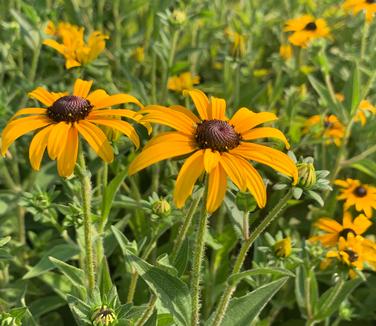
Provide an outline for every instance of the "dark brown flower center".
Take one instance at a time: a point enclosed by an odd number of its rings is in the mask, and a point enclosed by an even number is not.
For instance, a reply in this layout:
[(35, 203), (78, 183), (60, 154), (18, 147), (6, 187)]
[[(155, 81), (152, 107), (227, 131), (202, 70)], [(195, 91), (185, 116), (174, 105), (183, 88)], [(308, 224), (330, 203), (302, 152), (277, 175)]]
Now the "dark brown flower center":
[(372, 4), (376, 3), (376, 0), (366, 0), (366, 3), (371, 4)]
[(221, 152), (225, 152), (232, 149), (236, 147), (240, 144), (241, 136), (234, 129), (234, 127), (229, 124), (225, 121), (219, 120), (213, 119), (215, 120), (205, 120), (197, 125), (195, 137), (198, 145), (201, 149), (205, 149), (209, 148)]
[(47, 114), (50, 119), (56, 122), (66, 121), (67, 122), (75, 122), (86, 118), (94, 106), (86, 99), (78, 96), (73, 96), (64, 96), (55, 101), (47, 110)]
[(353, 193), (356, 197), (360, 197), (361, 198), (366, 196), (367, 195), (367, 191), (365, 187), (361, 186), (359, 186), (354, 189)]
[(304, 28), (304, 30), (311, 31), (315, 31), (317, 28), (317, 26), (315, 22), (309, 22)]
[(350, 262), (352, 262), (352, 263), (356, 261), (358, 261), (356, 260), (360, 257), (359, 256), (357, 253), (350, 249), (347, 249), (343, 251), (347, 254), (348, 254)]
[(339, 237), (342, 237), (347, 240), (347, 238), (349, 234), (353, 234), (355, 237), (356, 235), (355, 231), (349, 228), (346, 228), (344, 229), (340, 232), (339, 233)]

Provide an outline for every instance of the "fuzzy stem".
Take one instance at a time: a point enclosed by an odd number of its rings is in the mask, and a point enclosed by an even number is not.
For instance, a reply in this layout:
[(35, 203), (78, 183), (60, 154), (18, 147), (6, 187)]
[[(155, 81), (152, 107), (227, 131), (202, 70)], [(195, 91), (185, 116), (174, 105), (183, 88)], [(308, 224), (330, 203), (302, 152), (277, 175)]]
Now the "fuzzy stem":
[(135, 326), (143, 326), (148, 320), (152, 314), (154, 310), (155, 305), (157, 300), (157, 296), (153, 294), (149, 302), (148, 306), (140, 318), (135, 324)]
[[(97, 251), (97, 265), (100, 266), (101, 261), (104, 257), (104, 250), (103, 235), (104, 231), (107, 221), (108, 217), (104, 215), (102, 211), (102, 215), (99, 221), (98, 226), (98, 230)], [(102, 186), (101, 193), (102, 191), (102, 196), (105, 196), (105, 192), (107, 187), (108, 181), (108, 165), (105, 161), (103, 164), (103, 173), (101, 181), (102, 182)]]
[(83, 211), (83, 224), (84, 228), (85, 250), (85, 265), (89, 291), (92, 292), (95, 287), (95, 280), (93, 252), (92, 236), (91, 203), (91, 199), (92, 191), (89, 171), (87, 170), (84, 156), (82, 148), (79, 151), (79, 162), (80, 170), (79, 177), (81, 184), (82, 205)]
[[(254, 242), (275, 218), (279, 216), (279, 215), (286, 206), (289, 200), (292, 196), (292, 190), (290, 189), (286, 194), (279, 202), (259, 224), (255, 228), (248, 239), (243, 244), (241, 248), (238, 256), (235, 263), (231, 276), (238, 273), (242, 267), (248, 251)], [(212, 326), (216, 326), (220, 325), (223, 319), (225, 314), (232, 295), (236, 288), (236, 285), (227, 285), (227, 286), (221, 298), (216, 311)]]

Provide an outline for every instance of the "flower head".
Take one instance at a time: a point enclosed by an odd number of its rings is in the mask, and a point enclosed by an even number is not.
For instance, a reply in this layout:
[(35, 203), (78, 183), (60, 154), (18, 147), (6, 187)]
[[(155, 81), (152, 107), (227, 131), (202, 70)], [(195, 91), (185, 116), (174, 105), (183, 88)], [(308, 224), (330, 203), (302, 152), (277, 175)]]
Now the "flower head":
[(44, 40), (43, 44), (48, 46), (56, 50), (66, 58), (66, 68), (68, 69), (90, 63), (92, 61), (96, 59), (105, 48), (105, 40), (109, 38), (109, 37), (99, 31), (95, 31), (90, 34), (87, 43), (84, 39), (84, 28), (64, 22), (59, 23), (57, 27), (50, 21), (45, 31), (47, 34), (55, 36), (63, 42), (61, 44), (55, 40), (51, 39)]
[(292, 245), (291, 238), (289, 237), (287, 237), (283, 239), (278, 241), (274, 244), (273, 248), (275, 252), (276, 256), (281, 257), (288, 257), (291, 255), (292, 249)]
[(376, 12), (376, 1), (374, 0), (346, 0), (344, 4), (343, 3), (343, 8), (350, 11), (354, 14), (358, 14), (359, 12), (363, 11), (365, 12), (366, 20), (369, 22), (373, 20), (374, 15)]
[(361, 125), (363, 126), (366, 124), (367, 120), (367, 115), (371, 114), (375, 115), (376, 113), (376, 109), (370, 102), (366, 100), (362, 100), (359, 105), (357, 112), (355, 116), (354, 121), (360, 121)]
[(111, 162), (114, 157), (113, 150), (104, 133), (97, 125), (109, 127), (119, 131), (129, 137), (135, 145), (139, 147), (139, 138), (134, 128), (128, 122), (112, 117), (125, 117), (136, 121), (140, 121), (141, 115), (128, 109), (107, 109), (111, 106), (127, 103), (133, 103), (142, 108), (142, 104), (134, 97), (126, 94), (109, 95), (101, 89), (90, 92), (92, 81), (77, 79), (74, 85), (73, 94), (63, 93), (52, 93), (40, 86), (28, 95), (44, 104), (47, 108), (23, 108), (14, 115), (2, 132), (2, 141), (1, 152), (3, 157), (10, 146), (16, 139), (29, 132), (37, 131), (30, 144), (29, 151), (29, 156), (32, 168), (39, 171), (44, 152), (47, 148), (49, 156), (52, 160), (57, 160), (58, 174), (66, 177), (72, 175), (77, 158), (79, 135), (83, 137), (97, 154), (106, 162)]
[(344, 208), (347, 209), (351, 207), (351, 206), (355, 206), (356, 211), (361, 212), (363, 211), (368, 218), (372, 218), (372, 210), (376, 208), (376, 187), (371, 186), (366, 184), (362, 184), (359, 180), (355, 180), (350, 178), (345, 179), (347, 180), (342, 180), (336, 179), (335, 184), (341, 188), (341, 194), (336, 198), (340, 200), (345, 200)]
[(284, 30), (285, 31), (294, 33), (287, 38), (293, 45), (305, 48), (313, 39), (325, 37), (329, 35), (330, 31), (329, 27), (324, 19), (316, 19), (309, 15), (305, 15), (294, 19), (287, 20)]
[(266, 190), (261, 176), (247, 160), (251, 160), (265, 164), (282, 173), (294, 178), (294, 182), (297, 182), (298, 174), (295, 164), (287, 155), (279, 151), (263, 145), (249, 142), (256, 139), (272, 137), (282, 140), (288, 148), (288, 143), (283, 133), (274, 128), (264, 127), (255, 128), (263, 123), (278, 119), (273, 113), (266, 112), (256, 113), (246, 108), (239, 109), (230, 120), (225, 115), (226, 103), (224, 99), (211, 97), (210, 101), (202, 91), (196, 89), (187, 92), (191, 97), (199, 114), (199, 118), (189, 110), (181, 106), (166, 107), (154, 105), (149, 106), (141, 111), (146, 114), (143, 120), (149, 122), (162, 124), (178, 130), (162, 133), (151, 140), (140, 154), (131, 164), (129, 168), (129, 174), (133, 174), (153, 164), (163, 160), (189, 154), (178, 175), (174, 192), (174, 199), (177, 207), (181, 208), (192, 191), (194, 185), (204, 170), (208, 175), (207, 211), (214, 212), (222, 202), (226, 192), (228, 176), (241, 191), (250, 190), (260, 207), (264, 207), (266, 203)]
[(173, 76), (168, 79), (168, 83), (167, 85), (168, 89), (179, 92), (182, 92), (186, 90), (191, 90), (195, 87), (193, 86), (196, 85), (200, 83), (200, 78), (201, 77), (192, 75), (190, 72), (185, 72), (177, 76)]

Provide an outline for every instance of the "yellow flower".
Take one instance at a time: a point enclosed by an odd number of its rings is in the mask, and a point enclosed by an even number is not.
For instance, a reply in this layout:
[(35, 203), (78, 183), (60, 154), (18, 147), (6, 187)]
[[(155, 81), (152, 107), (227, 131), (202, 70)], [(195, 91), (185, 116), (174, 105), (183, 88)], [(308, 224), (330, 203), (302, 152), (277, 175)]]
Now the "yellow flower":
[(339, 93), (336, 93), (335, 96), (336, 100), (341, 103), (343, 102), (345, 98), (343, 94)]
[(90, 33), (87, 44), (84, 40), (84, 28), (66, 23), (59, 23), (57, 29), (50, 21), (45, 31), (47, 34), (54, 35), (61, 39), (63, 43), (59, 43), (55, 40), (51, 39), (44, 40), (43, 44), (48, 46), (56, 50), (66, 58), (66, 68), (68, 69), (90, 63), (92, 61), (96, 59), (105, 48), (105, 40), (109, 38), (108, 36), (98, 31)]
[(366, 100), (362, 100), (358, 108), (354, 121), (360, 121), (362, 126), (363, 126), (366, 124), (367, 118), (367, 114), (376, 114), (376, 109), (370, 102)]
[(142, 47), (138, 47), (134, 50), (134, 54), (133, 54), (136, 60), (140, 63), (142, 63), (144, 61), (145, 57), (144, 48)]
[(59, 175), (67, 177), (72, 174), (76, 163), (78, 150), (79, 135), (86, 140), (99, 157), (110, 164), (114, 158), (113, 150), (104, 133), (97, 125), (109, 127), (119, 131), (127, 136), (138, 148), (139, 144), (139, 138), (134, 128), (128, 122), (112, 118), (111, 116), (125, 117), (139, 122), (142, 115), (127, 109), (107, 109), (112, 106), (127, 103), (133, 103), (142, 108), (142, 104), (134, 97), (127, 94), (108, 95), (104, 90), (100, 89), (90, 92), (92, 81), (77, 79), (74, 85), (72, 96), (65, 93), (52, 93), (40, 86), (28, 95), (44, 104), (47, 108), (23, 108), (15, 114), (2, 132), (2, 141), (1, 152), (3, 157), (11, 144), (18, 138), (29, 132), (38, 131), (33, 138), (29, 147), (29, 156), (32, 168), (39, 171), (44, 152), (47, 148), (49, 156), (52, 160), (57, 160), (57, 166)]
[(287, 20), (284, 31), (290, 32), (294, 32), (288, 39), (293, 45), (305, 48), (313, 39), (325, 37), (329, 36), (330, 30), (325, 20), (323, 19), (316, 19), (310, 15), (306, 15), (293, 19)]
[(353, 220), (350, 212), (345, 211), (344, 214), (342, 224), (338, 223), (336, 220), (329, 218), (321, 218), (315, 223), (315, 227), (325, 232), (325, 233), (320, 235), (311, 237), (308, 241), (320, 241), (322, 245), (327, 246), (335, 246), (338, 242), (340, 237), (343, 237), (346, 241), (350, 233), (351, 234), (356, 236), (361, 235), (372, 225), (372, 222), (362, 214), (358, 216)]
[(283, 44), (280, 46), (279, 53), (281, 57), (282, 58), (287, 61), (293, 57), (293, 50), (291, 46), (292, 45), (287, 44)]
[(372, 209), (376, 209), (376, 187), (371, 186), (366, 184), (362, 184), (359, 180), (355, 180), (350, 178), (345, 179), (347, 180), (342, 180), (336, 179), (335, 184), (343, 188), (341, 190), (341, 194), (336, 198), (340, 200), (345, 200), (344, 207), (346, 210), (352, 206), (355, 206), (356, 211), (360, 212), (363, 211), (368, 218), (372, 218)]
[(200, 76), (193, 76), (190, 72), (186, 72), (177, 76), (173, 76), (168, 79), (168, 86), (167, 84), (168, 89), (179, 92), (183, 92), (185, 90), (191, 90), (195, 87), (193, 86), (199, 84), (200, 80)]
[(247, 161), (250, 160), (265, 164), (286, 175), (293, 177), (296, 184), (298, 177), (298, 172), (294, 163), (286, 154), (263, 145), (249, 142), (256, 139), (272, 137), (282, 140), (288, 148), (289, 145), (283, 133), (277, 129), (266, 127), (254, 128), (261, 124), (278, 119), (273, 113), (266, 112), (256, 113), (246, 108), (239, 109), (230, 120), (225, 115), (226, 103), (224, 99), (211, 97), (210, 101), (202, 91), (196, 89), (187, 92), (192, 99), (199, 114), (199, 118), (189, 110), (181, 106), (175, 106), (167, 107), (152, 105), (140, 111), (146, 114), (144, 121), (163, 124), (177, 130), (163, 133), (153, 138), (131, 164), (129, 168), (129, 174), (131, 175), (157, 162), (174, 157), (188, 156), (177, 177), (174, 193), (174, 200), (177, 207), (182, 207), (188, 197), (192, 192), (194, 185), (203, 172), (208, 173), (208, 193), (206, 203), (208, 212), (214, 212), (221, 204), (226, 192), (228, 176), (241, 191), (250, 190), (260, 208), (266, 205), (266, 190), (262, 178), (255, 168)]
[(364, 11), (366, 16), (366, 20), (369, 22), (372, 21), (373, 17), (376, 12), (376, 1), (374, 0), (346, 0), (344, 4), (343, 3), (343, 8), (346, 10), (352, 11), (354, 13), (352, 14), (357, 14), (362, 11)]
[(334, 143), (338, 146), (340, 145), (345, 133), (345, 128), (341, 122), (340, 122), (336, 116), (331, 114), (324, 117), (324, 118), (320, 115), (315, 115), (311, 117), (306, 121), (304, 131), (302, 132), (307, 133), (312, 130), (312, 127), (318, 126), (320, 132), (317, 136), (321, 137), (323, 136), (327, 144)]
[(274, 248), (275, 254), (279, 257), (289, 257), (291, 254), (292, 250), (291, 239), (290, 237), (287, 237), (283, 239), (279, 241), (278, 241), (274, 244)]
[(240, 58), (244, 56), (246, 52), (246, 39), (244, 35), (237, 33), (239, 32), (234, 31), (229, 28), (228, 28), (224, 31), (231, 42), (231, 55), (234, 57)]

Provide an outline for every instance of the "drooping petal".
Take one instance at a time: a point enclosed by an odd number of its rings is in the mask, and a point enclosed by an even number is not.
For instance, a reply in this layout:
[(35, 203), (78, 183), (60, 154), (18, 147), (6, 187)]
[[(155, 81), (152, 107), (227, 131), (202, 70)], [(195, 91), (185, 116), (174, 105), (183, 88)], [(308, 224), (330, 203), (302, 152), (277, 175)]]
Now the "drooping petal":
[[(166, 132), (162, 132), (157, 135), (150, 140), (144, 145), (144, 149), (145, 149), (156, 144), (160, 142), (168, 142), (172, 141), (177, 144), (178, 147), (181, 142), (184, 146), (184, 144), (189, 143), (194, 144), (194, 140), (193, 137), (187, 135), (180, 132), (172, 131), (168, 131)], [(196, 148), (197, 150), (197, 145)]]
[[(97, 101), (89, 100), (94, 107), (94, 109), (99, 109), (116, 105), (128, 103), (133, 103), (137, 105), (141, 108), (144, 106), (134, 97), (134, 96), (126, 94), (115, 94), (117, 95), (112, 95), (105, 97), (99, 98)], [(88, 98), (94, 98), (89, 96)]]
[(67, 140), (65, 146), (57, 160), (57, 166), (59, 175), (64, 177), (68, 177), (73, 174), (73, 173), (77, 159), (78, 151), (78, 131), (75, 125), (71, 125), (67, 134)]
[(208, 213), (212, 213), (218, 209), (222, 202), (224, 198), (226, 192), (227, 184), (226, 175), (224, 170), (221, 165), (217, 165), (217, 167), (212, 170), (209, 174), (208, 183), (208, 192), (206, 202), (206, 208)]
[(362, 214), (361, 214), (354, 219), (353, 224), (353, 228), (357, 235), (360, 235), (364, 233), (372, 224), (372, 222), (366, 217)]
[(121, 132), (127, 136), (133, 143), (137, 148), (139, 147), (140, 143), (139, 137), (134, 128), (128, 122), (120, 120), (114, 119), (87, 119), (87, 120), (99, 125), (103, 125), (117, 130)]
[(166, 159), (181, 156), (192, 152), (197, 148), (190, 138), (183, 134), (174, 132), (170, 134), (164, 134), (157, 138), (157, 137), (152, 140), (153, 141), (152, 145), (147, 145), (139, 155), (132, 162), (129, 167), (129, 175), (134, 174), (143, 169), (151, 165)]
[(276, 120), (277, 118), (275, 114), (268, 112), (264, 112), (256, 113), (246, 108), (240, 108), (234, 115), (230, 120), (229, 124), (234, 126), (235, 130), (239, 133), (242, 134), (251, 129), (263, 123)]
[(95, 106), (96, 103), (103, 100), (104, 99), (109, 97), (109, 96), (105, 90), (99, 89), (100, 90), (96, 90), (90, 93), (86, 98), (91, 104)]
[(57, 93), (52, 93), (48, 91), (42, 87), (39, 87), (37, 88), (28, 94), (28, 96), (37, 100), (45, 105), (49, 107), (50, 106), (59, 98), (57, 95)]
[(54, 160), (59, 156), (61, 152), (64, 148), (67, 140), (67, 136), (70, 126), (70, 124), (69, 124), (64, 121), (56, 124), (54, 126), (51, 131), (48, 139), (48, 143), (47, 147), (49, 156), (52, 160)]
[(90, 112), (89, 116), (86, 118), (89, 119), (99, 118), (101, 119), (105, 117), (106, 116), (119, 116), (129, 118), (135, 121), (139, 121), (143, 116), (137, 112), (131, 110), (125, 109), (105, 109), (101, 110), (97, 110)]
[(226, 102), (225, 100), (221, 98), (211, 97), (209, 106), (208, 113), (209, 119), (215, 119), (222, 120), (226, 120), (225, 114), (226, 106)]
[(236, 156), (226, 153), (222, 153), (220, 161), (220, 163), (226, 173), (230, 178), (234, 184), (238, 187), (240, 191), (244, 191), (247, 189), (246, 180), (246, 179), (243, 172), (244, 172), (239, 164), (236, 164), (236, 160), (232, 159), (232, 158)]
[(32, 131), (46, 126), (52, 122), (46, 117), (42, 116), (30, 116), (32, 117), (27, 117), (14, 120), (9, 123), (4, 129), (2, 133), (2, 143), (1, 152), (4, 157), (10, 145), (18, 138), (27, 133)]
[(74, 85), (73, 94), (75, 96), (79, 96), (85, 98), (86, 98), (90, 91), (93, 81), (86, 81), (81, 79), (77, 79)]
[(331, 233), (337, 233), (337, 234), (342, 231), (343, 228), (341, 224), (334, 220), (329, 218), (321, 218), (315, 223), (315, 227), (319, 228), (321, 230)]
[(204, 168), (203, 161), (203, 152), (204, 151), (200, 150), (191, 155), (185, 162), (181, 168), (178, 175), (175, 186), (174, 193), (174, 200), (177, 208), (181, 208), (184, 204), (189, 195), (191, 195), (194, 185), (199, 177), (203, 172)]
[(43, 108), (23, 108), (16, 112), (11, 119), (12, 120), (13, 120), (17, 117), (23, 115), (44, 115), (47, 113), (47, 109)]
[(194, 103), (197, 110), (201, 119), (203, 120), (207, 120), (209, 119), (207, 109), (208, 111), (209, 101), (205, 93), (200, 90), (196, 89), (192, 89), (194, 90), (185, 91), (191, 98)]
[(291, 148), (284, 134), (279, 130), (275, 128), (265, 127), (261, 127), (259, 128), (252, 129), (242, 134), (242, 139), (245, 140), (252, 140), (262, 138), (275, 138), (280, 140), (284, 142), (287, 149)]
[(105, 162), (110, 163), (113, 161), (114, 157), (113, 151), (111, 146), (108, 141), (103, 131), (92, 123), (84, 120), (80, 120), (76, 125), (78, 131), (89, 144), (93, 150), (97, 153), (97, 155), (105, 161)]
[(213, 168), (215, 168), (218, 164), (221, 157), (221, 155), (218, 151), (214, 151), (211, 149), (205, 149), (204, 152), (204, 166), (207, 173), (211, 172)]
[(172, 105), (174, 106), (170, 106), (169, 109), (177, 111), (182, 113), (186, 115), (195, 123), (199, 123), (200, 121), (200, 120), (193, 112), (182, 106), (178, 105)]
[(48, 143), (48, 138), (51, 131), (54, 126), (55, 125), (50, 125), (44, 128), (35, 135), (32, 140), (29, 147), (29, 157), (30, 163), (33, 169), (37, 171), (39, 171), (41, 162)]
[(43, 44), (52, 48), (59, 52), (61, 54), (65, 56), (66, 52), (66, 49), (64, 45), (59, 43), (54, 40), (50, 39), (47, 39), (43, 41)]

